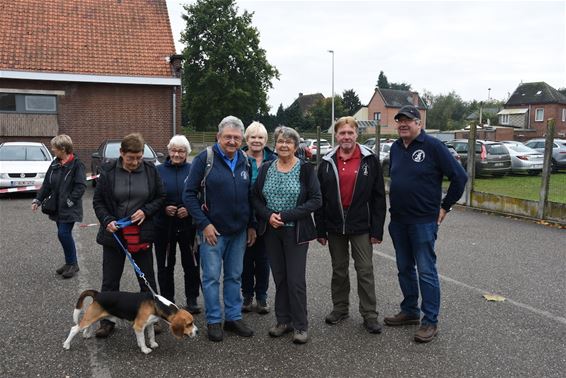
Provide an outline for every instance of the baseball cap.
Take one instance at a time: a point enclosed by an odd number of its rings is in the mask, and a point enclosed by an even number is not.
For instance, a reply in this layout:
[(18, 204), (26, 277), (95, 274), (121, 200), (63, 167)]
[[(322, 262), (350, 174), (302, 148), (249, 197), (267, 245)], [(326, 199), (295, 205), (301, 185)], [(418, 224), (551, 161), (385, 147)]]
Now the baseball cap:
[(403, 106), (395, 116), (394, 119), (397, 120), (402, 115), (403, 115), (411, 119), (419, 119), (420, 121), (420, 113), (418, 109), (415, 106), (411, 105), (405, 105), (407, 106)]

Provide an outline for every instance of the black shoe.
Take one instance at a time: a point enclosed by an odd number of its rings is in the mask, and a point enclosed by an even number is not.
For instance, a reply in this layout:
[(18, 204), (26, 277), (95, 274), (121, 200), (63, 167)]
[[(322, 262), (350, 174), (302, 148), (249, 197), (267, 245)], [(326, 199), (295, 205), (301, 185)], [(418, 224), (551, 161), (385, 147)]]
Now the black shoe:
[(242, 308), (242, 312), (247, 313), (251, 312), (253, 308), (253, 298), (251, 297), (244, 297)]
[(243, 321), (244, 320), (236, 320), (232, 321), (225, 321), (224, 324), (224, 330), (233, 332), (240, 336), (245, 337), (249, 337), (253, 336), (254, 333), (252, 329), (247, 326)]
[(325, 321), (328, 324), (334, 325), (349, 317), (348, 313), (344, 313), (336, 311), (332, 311), (329, 315), (326, 316)]
[(64, 264), (64, 265), (57, 269), (56, 268), (56, 273), (60, 275), (64, 273), (69, 267), (71, 265)]
[(256, 303), (256, 311), (260, 314), (268, 314), (270, 311), (270, 309), (268, 305), (266, 300), (257, 300)]
[(65, 279), (71, 278), (79, 271), (79, 267), (76, 263), (72, 265), (69, 265), (67, 270), (62, 273), (62, 277)]
[(100, 326), (95, 333), (96, 338), (106, 338), (110, 336), (114, 331), (115, 325), (113, 322), (106, 321), (102, 321), (101, 323), (100, 321)]
[(202, 310), (202, 309), (197, 303), (197, 299), (195, 298), (187, 298), (187, 304), (185, 307), (186, 310), (193, 315), (200, 314)]
[(207, 329), (208, 327), (208, 337), (210, 341), (219, 342), (223, 340), (223, 338), (224, 334), (220, 323), (215, 323), (213, 324), (208, 324)]
[(378, 320), (374, 318), (364, 319), (364, 326), (369, 333), (376, 334), (380, 334), (382, 331), (382, 327), (378, 321)]

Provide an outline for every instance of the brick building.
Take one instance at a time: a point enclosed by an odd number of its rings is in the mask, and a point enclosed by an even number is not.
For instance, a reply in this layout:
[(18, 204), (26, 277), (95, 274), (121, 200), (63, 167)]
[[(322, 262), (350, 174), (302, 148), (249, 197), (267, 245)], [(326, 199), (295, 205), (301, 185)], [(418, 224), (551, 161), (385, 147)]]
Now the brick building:
[(104, 139), (120, 138), (131, 132), (140, 132), (157, 151), (164, 151), (169, 138), (180, 128), (181, 85), (180, 74), (181, 61), (175, 49), (165, 0), (83, 0), (79, 1), (59, 0), (13, 0), (0, 2), (0, 110), (0, 141), (39, 141), (48, 144), (53, 136), (64, 133), (70, 135), (74, 142), (76, 152), (89, 168), (90, 155)]
[(413, 105), (417, 107), (421, 115), (421, 125), (426, 129), (426, 106), (417, 92), (408, 91), (406, 90), (384, 89), (376, 88), (374, 93), (367, 106), (367, 112), (368, 120), (373, 120), (380, 119), (381, 131), (382, 134), (396, 134), (396, 129), (394, 117), (398, 112), (400, 108), (406, 105)]

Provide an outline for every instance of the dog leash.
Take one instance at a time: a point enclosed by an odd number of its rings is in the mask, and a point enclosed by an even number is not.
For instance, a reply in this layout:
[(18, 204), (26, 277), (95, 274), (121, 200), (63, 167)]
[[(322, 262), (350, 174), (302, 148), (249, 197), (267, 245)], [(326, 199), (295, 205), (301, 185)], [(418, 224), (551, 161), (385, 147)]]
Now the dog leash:
[[(145, 277), (145, 274), (141, 270), (134, 260), (130, 253), (124, 246), (122, 242), (116, 233), (112, 233), (113, 236), (120, 247), (125, 254), (132, 265), (136, 273), (144, 282), (147, 287), (154, 297), (158, 297), (159, 295), (155, 293), (151, 286)], [(123, 218), (116, 221), (116, 225), (118, 229), (120, 229), (132, 225), (133, 223), (130, 218)]]

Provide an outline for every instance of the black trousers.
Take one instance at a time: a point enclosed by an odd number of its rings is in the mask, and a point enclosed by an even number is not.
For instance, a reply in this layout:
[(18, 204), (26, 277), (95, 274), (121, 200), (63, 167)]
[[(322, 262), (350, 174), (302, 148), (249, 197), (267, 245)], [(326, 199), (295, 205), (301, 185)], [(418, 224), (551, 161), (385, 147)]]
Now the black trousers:
[(295, 227), (283, 227), (275, 229), (268, 225), (265, 235), (265, 242), (268, 253), (272, 273), (276, 288), (275, 303), (275, 313), (278, 324), (291, 324), (296, 330), (308, 330), (306, 287), (306, 263), (308, 243), (302, 244), (296, 244), (296, 231)]
[[(123, 273), (126, 256), (124, 252), (117, 247), (113, 247), (103, 246), (103, 261), (102, 286), (101, 291), (119, 291), (121, 278)], [(152, 247), (147, 250), (131, 254), (134, 260), (151, 286), (153, 290), (157, 291), (154, 273)], [(141, 291), (149, 291), (144, 281), (138, 277), (128, 259), (128, 265), (132, 274), (136, 274)]]
[(176, 263), (176, 257), (177, 243), (179, 246), (180, 254), (184, 275), (185, 299), (195, 299), (199, 296), (200, 278), (200, 270), (198, 248), (193, 252), (196, 229), (192, 228), (183, 231), (175, 229), (174, 224), (170, 229), (162, 230), (158, 233), (155, 243), (156, 256), (158, 271), (158, 278), (160, 294), (169, 300), (175, 302), (174, 268)]

